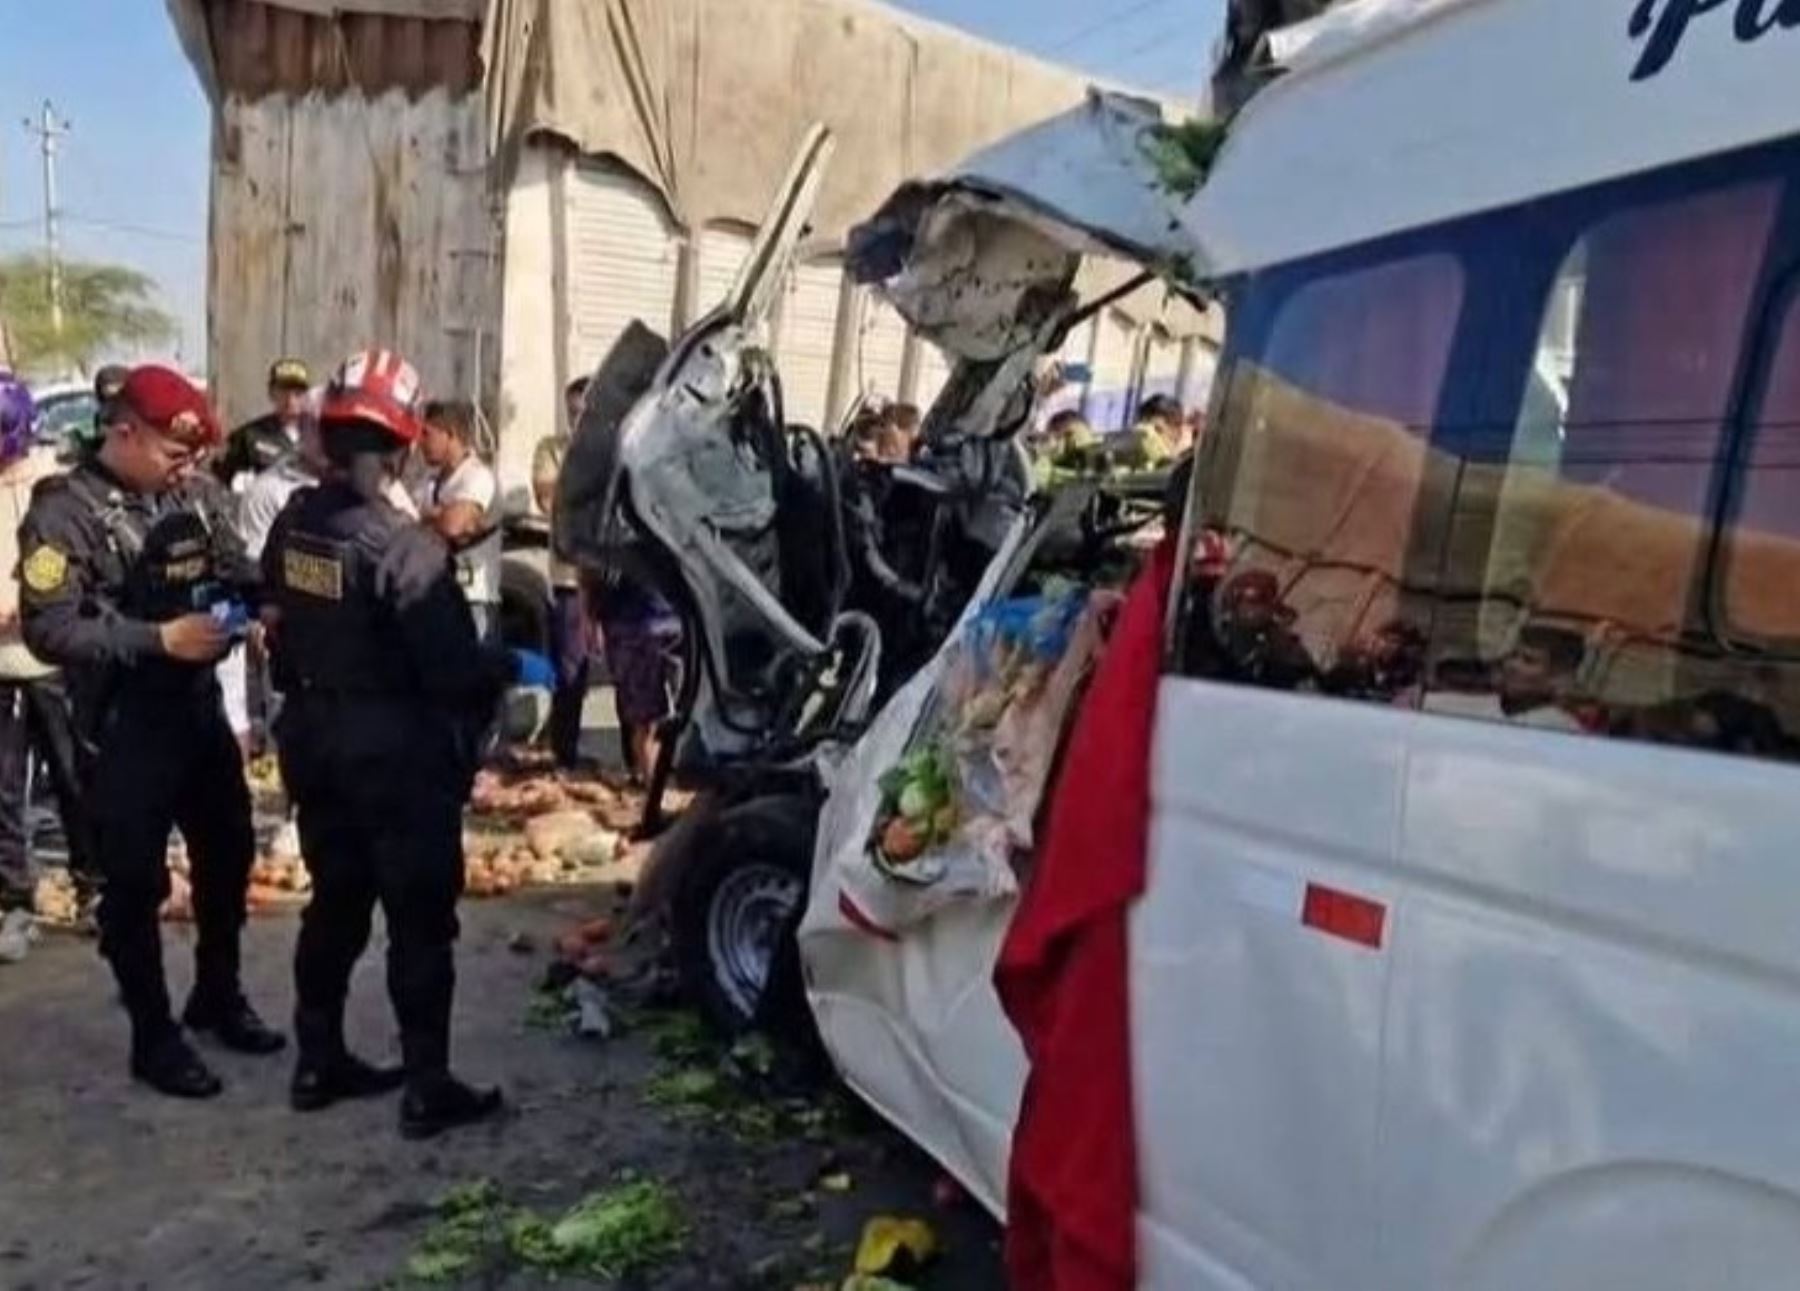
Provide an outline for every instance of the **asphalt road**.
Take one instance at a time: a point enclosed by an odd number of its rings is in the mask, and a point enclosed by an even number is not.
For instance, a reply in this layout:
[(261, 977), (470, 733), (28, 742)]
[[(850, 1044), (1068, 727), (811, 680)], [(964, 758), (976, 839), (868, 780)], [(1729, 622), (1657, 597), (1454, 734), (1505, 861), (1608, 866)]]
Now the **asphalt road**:
[[(836, 1285), (850, 1269), (851, 1251), (867, 1218), (884, 1213), (925, 1217), (947, 1244), (947, 1256), (915, 1284), (925, 1291), (971, 1291), (1001, 1287), (995, 1225), (967, 1203), (942, 1210), (931, 1201), (935, 1169), (865, 1113), (836, 1124), (823, 1140), (787, 1134), (751, 1143), (709, 1121), (679, 1118), (645, 1097), (669, 1072), (646, 1023), (610, 1041), (585, 1040), (527, 1022), (527, 1007), (554, 935), (593, 911), (599, 895), (564, 891), (465, 906), (455, 1062), (470, 1078), (502, 1082), (515, 1105), (507, 1120), (419, 1146), (398, 1138), (392, 1100), (301, 1117), (284, 1104), (290, 1062), (215, 1055), (229, 1088), (219, 1101), (192, 1106), (155, 1098), (124, 1075), (125, 1023), (91, 942), (54, 936), (21, 965), (0, 965), (0, 1285), (9, 1288), (365, 1288), (407, 1285), (404, 1271), (434, 1219), (434, 1206), (450, 1188), (490, 1179), (508, 1200), (553, 1214), (628, 1170), (668, 1185), (688, 1226), (679, 1253), (624, 1285), (673, 1290)], [(255, 1002), (274, 1020), (288, 1013), (292, 917), (257, 920), (247, 936), (247, 976)], [(375, 1058), (392, 1054), (379, 939), (359, 970), (352, 1008), (352, 1043)], [(540, 1274), (500, 1261), (463, 1286), (539, 1286)], [(172, 981), (179, 999), (191, 968), (183, 929), (167, 933)], [(534, 944), (530, 954), (508, 947), (520, 933)]]

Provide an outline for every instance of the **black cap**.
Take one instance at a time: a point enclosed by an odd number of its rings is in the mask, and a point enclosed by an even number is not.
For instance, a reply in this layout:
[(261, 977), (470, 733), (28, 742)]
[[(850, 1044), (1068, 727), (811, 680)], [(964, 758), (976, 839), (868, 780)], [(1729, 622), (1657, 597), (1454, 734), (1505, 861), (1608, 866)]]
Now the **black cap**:
[(270, 368), (268, 383), (271, 389), (285, 389), (308, 390), (312, 384), (308, 367), (303, 361), (293, 358), (284, 358), (276, 361)]
[(108, 403), (118, 396), (130, 374), (130, 369), (123, 365), (105, 365), (96, 372), (94, 380), (94, 394), (101, 403)]
[(1178, 422), (1184, 417), (1184, 411), (1179, 401), (1167, 394), (1153, 394), (1142, 401), (1139, 406), (1137, 416), (1140, 421), (1156, 418), (1164, 418)]

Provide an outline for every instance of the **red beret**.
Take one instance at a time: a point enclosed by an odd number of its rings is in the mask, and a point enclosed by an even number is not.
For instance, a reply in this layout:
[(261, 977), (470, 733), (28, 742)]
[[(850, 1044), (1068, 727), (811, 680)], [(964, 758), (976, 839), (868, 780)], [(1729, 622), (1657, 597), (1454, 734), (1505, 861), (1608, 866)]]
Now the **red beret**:
[(220, 427), (205, 395), (180, 373), (162, 366), (146, 365), (131, 370), (119, 392), (118, 401), (137, 417), (162, 432), (178, 439), (206, 444), (216, 443), (221, 437)]

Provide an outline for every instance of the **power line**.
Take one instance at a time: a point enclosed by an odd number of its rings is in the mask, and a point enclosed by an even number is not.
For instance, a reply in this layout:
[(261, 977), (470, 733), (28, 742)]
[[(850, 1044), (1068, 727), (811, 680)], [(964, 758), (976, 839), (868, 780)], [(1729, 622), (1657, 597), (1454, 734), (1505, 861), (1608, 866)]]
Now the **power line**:
[(1051, 54), (1063, 51), (1130, 18), (1175, 2), (1175, 0), (1141, 0), (1125, 9), (1088, 24), (1061, 40), (1047, 47), (1044, 52)]
[[(1113, 61), (1127, 60), (1166, 46), (1190, 29), (1185, 23), (1182, 27), (1166, 29), (1160, 32), (1155, 36), (1114, 56)], [(1203, 49), (1196, 60), (1198, 65), (1204, 66), (1205, 57)]]
[(171, 230), (77, 215), (69, 214), (64, 216), (65, 222), (78, 226), (195, 245), (203, 245), (205, 240), (200, 237)]

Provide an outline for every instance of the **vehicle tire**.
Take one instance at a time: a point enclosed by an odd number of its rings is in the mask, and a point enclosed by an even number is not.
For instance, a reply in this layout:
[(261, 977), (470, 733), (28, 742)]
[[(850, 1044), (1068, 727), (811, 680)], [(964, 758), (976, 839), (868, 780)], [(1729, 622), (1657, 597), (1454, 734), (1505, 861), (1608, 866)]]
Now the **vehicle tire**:
[[(674, 896), (671, 923), (675, 954), (683, 995), (719, 1030), (731, 1036), (756, 1028), (779, 1030), (778, 1039), (802, 1041), (810, 1018), (792, 944), (807, 897), (819, 804), (800, 795), (754, 799), (723, 811), (688, 843), (692, 849)], [(770, 999), (770, 990), (796, 998)], [(783, 971), (775, 971), (778, 958), (784, 960)]]

